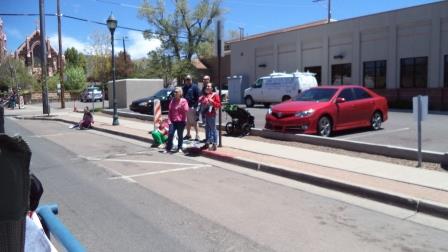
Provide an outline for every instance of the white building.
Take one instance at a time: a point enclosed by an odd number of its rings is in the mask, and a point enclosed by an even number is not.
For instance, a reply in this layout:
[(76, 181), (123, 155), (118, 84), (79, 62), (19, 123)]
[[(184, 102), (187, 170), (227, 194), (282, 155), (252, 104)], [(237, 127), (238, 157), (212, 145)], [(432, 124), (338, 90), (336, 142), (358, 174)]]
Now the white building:
[(391, 106), (409, 106), (412, 96), (418, 94), (430, 95), (430, 109), (448, 109), (448, 0), (424, 5), (339, 21), (334, 21), (328, 24), (322, 21), (247, 37), (242, 40), (229, 42), (231, 50), (231, 75), (244, 75), (251, 84), (259, 77), (274, 72), (292, 72), (297, 70), (315, 72), (320, 84), (336, 85), (343, 84), (358, 84), (371, 88), (387, 97)]

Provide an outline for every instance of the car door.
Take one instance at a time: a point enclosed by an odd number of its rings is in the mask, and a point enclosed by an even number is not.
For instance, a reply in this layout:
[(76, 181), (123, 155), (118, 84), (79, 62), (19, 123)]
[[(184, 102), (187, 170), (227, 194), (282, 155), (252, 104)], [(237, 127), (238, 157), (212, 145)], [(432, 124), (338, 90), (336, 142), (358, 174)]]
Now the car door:
[(356, 117), (354, 115), (354, 106), (355, 96), (352, 88), (343, 88), (340, 92), (338, 96), (338, 98), (343, 98), (345, 102), (340, 102), (336, 104), (337, 108), (336, 128), (338, 129), (342, 129), (351, 127), (354, 123)]
[(361, 88), (353, 88), (356, 99), (354, 102), (354, 115), (356, 123), (359, 126), (365, 126), (370, 124), (370, 119), (373, 113), (374, 107), (375, 107), (375, 103), (373, 98), (368, 92)]
[(252, 99), (257, 103), (265, 101), (263, 99), (263, 90), (264, 86), (263, 79), (258, 79), (252, 87), (251, 92)]

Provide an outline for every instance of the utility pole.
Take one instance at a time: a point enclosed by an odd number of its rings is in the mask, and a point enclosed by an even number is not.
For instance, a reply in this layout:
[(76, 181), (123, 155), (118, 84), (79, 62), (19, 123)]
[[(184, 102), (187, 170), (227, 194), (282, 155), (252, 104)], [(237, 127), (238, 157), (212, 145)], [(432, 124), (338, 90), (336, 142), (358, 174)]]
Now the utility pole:
[(45, 114), (49, 115), (50, 113), (50, 109), (48, 99), (47, 75), (47, 53), (46, 49), (45, 28), (45, 17), (44, 13), (45, 9), (44, 0), (39, 0), (39, 4), (40, 26), (40, 36), (41, 58), (41, 70), (42, 92), (43, 114)]
[(243, 40), (244, 38), (244, 28), (242, 27), (238, 27), (238, 28), (240, 32), (240, 40)]
[[(331, 0), (327, 0), (327, 5), (328, 3), (327, 10), (328, 8), (327, 12), (328, 10), (327, 15), (327, 23), (330, 23), (331, 21)], [(313, 0), (314, 4), (315, 3), (321, 2), (326, 0)]]
[(122, 38), (123, 45), (124, 55), (123, 54), (125, 65), (127, 63), (126, 60), (126, 50), (125, 43), (125, 39), (127, 39), (126, 35), (125, 37), (124, 35)]
[(62, 47), (61, 28), (61, 15), (62, 17), (60, 10), (60, 0), (57, 0), (57, 6), (58, 26), (58, 34), (59, 54), (58, 60), (59, 70), (60, 79), (61, 91), (61, 108), (64, 109), (65, 107), (64, 91), (65, 91), (64, 85), (63, 74), (64, 69), (62, 59)]
[[(221, 30), (223, 30), (221, 24), (221, 20), (217, 20), (217, 27), (216, 31), (217, 35), (216, 40), (217, 38), (217, 56), (218, 78), (219, 96), (221, 99), (222, 95), (222, 91), (221, 70), (221, 61), (222, 51), (221, 47), (222, 41), (222, 37)], [(218, 126), (219, 147), (222, 147), (222, 131), (221, 127), (222, 121), (222, 110), (220, 106), (218, 117), (219, 115)]]

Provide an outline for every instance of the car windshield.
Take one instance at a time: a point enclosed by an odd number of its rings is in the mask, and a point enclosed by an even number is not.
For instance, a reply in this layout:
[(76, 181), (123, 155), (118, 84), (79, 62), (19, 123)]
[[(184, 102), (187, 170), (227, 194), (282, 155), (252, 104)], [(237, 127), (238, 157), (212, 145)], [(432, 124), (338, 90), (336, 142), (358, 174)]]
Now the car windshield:
[(87, 92), (96, 92), (94, 93), (99, 92), (100, 92), (99, 88), (95, 87), (93, 88), (89, 88), (88, 87)]
[(334, 95), (336, 93), (337, 89), (329, 88), (313, 88), (305, 91), (295, 98), (295, 101), (308, 101), (325, 102), (329, 101)]
[(156, 97), (165, 97), (169, 95), (171, 91), (170, 89), (161, 89), (163, 90), (159, 90), (156, 94), (153, 95)]

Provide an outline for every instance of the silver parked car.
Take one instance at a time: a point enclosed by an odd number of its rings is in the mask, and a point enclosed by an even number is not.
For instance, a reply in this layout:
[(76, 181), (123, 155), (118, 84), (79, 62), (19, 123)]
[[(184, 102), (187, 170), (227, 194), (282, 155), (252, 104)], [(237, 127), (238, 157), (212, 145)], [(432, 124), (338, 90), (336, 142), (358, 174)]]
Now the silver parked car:
[(89, 87), (88, 87), (81, 93), (80, 98), (81, 102), (103, 101), (103, 96), (102, 91), (100, 88), (100, 87), (95, 86), (91, 86)]

